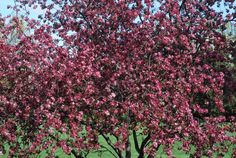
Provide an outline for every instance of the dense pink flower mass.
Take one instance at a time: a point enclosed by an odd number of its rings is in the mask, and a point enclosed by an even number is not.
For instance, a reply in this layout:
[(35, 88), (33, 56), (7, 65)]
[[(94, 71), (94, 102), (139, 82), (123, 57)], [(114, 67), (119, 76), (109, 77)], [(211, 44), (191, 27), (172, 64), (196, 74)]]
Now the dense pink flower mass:
[[(235, 13), (229, 14), (225, 20), (222, 13), (217, 12), (211, 7), (222, 1), (218, 0), (158, 0), (154, 2), (150, 0), (52, 0), (18, 0), (18, 7), (28, 5), (35, 8), (39, 7), (46, 10), (44, 16), (40, 16), (41, 22), (24, 17), (27, 27), (33, 33), (27, 34), (20, 31), (16, 44), (9, 44), (8, 38), (12, 31), (17, 28), (19, 19), (15, 18), (16, 28), (9, 25), (2, 19), (4, 27), (0, 27), (0, 142), (11, 142), (10, 155), (16, 154), (25, 156), (49, 148), (54, 152), (57, 147), (61, 147), (66, 153), (78, 153), (81, 157), (85, 152), (97, 149), (102, 147), (97, 138), (101, 135), (113, 149), (117, 157), (131, 157), (129, 151), (130, 143), (129, 136), (133, 135), (135, 147), (140, 158), (146, 156), (153, 157), (161, 144), (168, 156), (172, 156), (172, 145), (177, 141), (182, 142), (182, 150), (189, 152), (194, 145), (194, 156), (199, 157), (205, 155), (211, 156), (214, 152), (227, 152), (230, 143), (235, 144), (235, 137), (229, 135), (230, 132), (234, 132), (236, 128), (235, 117), (226, 118), (223, 99), (224, 73), (214, 66), (222, 62), (226, 61), (228, 57), (227, 53), (235, 52), (235, 46), (221, 33), (228, 21), (236, 21)], [(236, 9), (233, 1), (227, 0), (225, 7)], [(145, 139), (139, 143), (137, 139), (137, 132), (141, 132)], [(110, 136), (114, 136), (118, 140), (114, 143), (110, 140)], [(67, 139), (60, 139), (60, 134), (67, 134)], [(212, 115), (213, 110), (218, 111), (217, 115)], [(232, 122), (225, 123), (226, 119)]]

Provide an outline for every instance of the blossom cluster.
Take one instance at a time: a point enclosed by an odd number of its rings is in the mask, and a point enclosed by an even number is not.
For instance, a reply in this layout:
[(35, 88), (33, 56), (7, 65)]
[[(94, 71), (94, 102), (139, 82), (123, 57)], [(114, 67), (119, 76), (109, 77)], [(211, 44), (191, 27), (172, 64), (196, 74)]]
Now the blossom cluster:
[[(198, 157), (204, 155), (211, 156), (213, 152), (227, 152), (227, 147), (215, 145), (224, 141), (235, 143), (235, 138), (227, 134), (235, 130), (235, 117), (231, 119), (231, 124), (225, 123), (223, 99), (224, 74), (213, 66), (225, 58), (226, 50), (232, 48), (227, 39), (219, 30), (227, 24), (221, 13), (215, 11), (212, 7), (217, 2), (213, 0), (165, 0), (154, 2), (150, 0), (143, 1), (139, 0), (50, 0), (17, 0), (19, 6), (29, 5), (35, 8), (39, 7), (46, 10), (41, 22), (24, 17), (24, 19), (32, 34), (19, 33), (17, 44), (8, 44), (8, 38), (14, 28), (4, 22), (5, 27), (0, 27), (0, 142), (7, 141), (11, 143), (10, 154), (26, 155), (50, 148), (52, 154), (59, 146), (67, 153), (94, 150), (100, 148), (99, 136), (103, 136), (107, 142), (110, 143), (108, 135), (114, 136), (118, 140), (112, 146), (118, 156), (122, 157), (121, 153), (127, 149), (127, 143), (132, 132), (141, 131), (142, 135), (147, 136), (140, 147), (135, 141), (141, 158), (144, 154), (154, 156), (159, 146), (163, 145), (165, 151), (171, 158), (173, 144), (177, 141), (182, 142), (182, 149), (189, 152), (192, 146), (196, 147), (194, 155)], [(235, 7), (231, 1), (225, 2), (226, 7)], [(236, 17), (229, 14), (228, 20), (234, 21)], [(216, 116), (210, 114), (216, 109), (220, 115)], [(65, 139), (59, 138), (62, 133), (69, 136)], [(23, 139), (20, 143), (18, 138)]]

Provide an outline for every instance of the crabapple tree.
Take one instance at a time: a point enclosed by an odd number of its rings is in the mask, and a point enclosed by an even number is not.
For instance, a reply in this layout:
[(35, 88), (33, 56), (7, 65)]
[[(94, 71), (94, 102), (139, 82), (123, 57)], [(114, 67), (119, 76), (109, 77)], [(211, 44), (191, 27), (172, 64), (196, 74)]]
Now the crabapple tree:
[[(223, 101), (224, 72), (214, 66), (218, 63), (226, 61), (227, 53), (235, 52), (235, 48), (222, 32), (229, 21), (235, 22), (236, 17), (234, 0), (218, 0), (63, 0), (16, 0), (14, 8), (17, 12), (26, 6), (43, 9), (45, 14), (39, 16), (40, 20), (30, 19), (26, 14), (23, 18), (30, 32), (28, 35), (21, 32), (16, 43), (12, 44), (7, 43), (7, 39), (13, 28), (5, 22), (5, 18), (1, 19), (6, 26), (0, 28), (1, 35), (0, 48), (0, 141), (10, 143), (10, 155), (27, 156), (50, 148), (49, 155), (52, 155), (59, 146), (65, 153), (72, 154), (77, 157), (85, 157), (89, 151), (105, 148), (115, 157), (124, 158), (131, 158), (131, 140), (140, 158), (147, 156), (153, 158), (161, 145), (168, 156), (172, 158), (172, 146), (177, 141), (182, 143), (181, 150), (188, 151), (195, 147), (192, 156), (199, 157), (204, 155), (211, 156), (215, 152), (219, 154), (228, 152), (230, 144), (235, 144), (235, 137), (228, 134), (236, 129), (235, 117), (229, 116), (230, 123), (224, 123), (226, 119)], [(217, 5), (223, 5), (228, 11), (226, 16), (216, 10)], [(109, 149), (98, 141), (102, 137), (110, 147)], [(212, 115), (212, 109), (217, 110), (218, 115)], [(138, 139), (139, 135), (143, 136), (143, 140)], [(63, 133), (67, 138), (60, 138)]]

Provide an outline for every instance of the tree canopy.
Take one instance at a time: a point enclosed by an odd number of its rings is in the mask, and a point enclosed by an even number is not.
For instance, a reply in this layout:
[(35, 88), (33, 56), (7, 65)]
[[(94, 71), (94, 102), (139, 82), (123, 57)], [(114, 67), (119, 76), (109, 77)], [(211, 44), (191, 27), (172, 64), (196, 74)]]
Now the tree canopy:
[[(83, 152), (101, 148), (97, 137), (102, 136), (112, 148), (116, 157), (131, 157), (129, 136), (133, 136), (135, 146), (140, 158), (145, 156), (154, 157), (161, 144), (170, 158), (173, 144), (177, 141), (182, 142), (182, 150), (191, 151), (191, 145), (195, 147), (194, 157), (199, 157), (205, 155), (212, 156), (213, 152), (227, 152), (227, 147), (224, 142), (235, 144), (235, 137), (228, 134), (235, 132), (235, 116), (225, 116), (226, 111), (223, 102), (223, 92), (225, 81), (225, 72), (216, 65), (227, 61), (230, 53), (235, 59), (235, 41), (226, 38), (223, 33), (229, 21), (235, 22), (236, 16), (235, 12), (229, 12), (225, 18), (223, 14), (214, 9), (214, 5), (221, 4), (221, 0), (91, 0), (17, 0), (16, 10), (26, 5), (46, 10), (40, 21), (25, 16), (23, 19), (31, 33), (19, 32), (18, 40), (14, 45), (7, 43), (7, 38), (14, 28), (10, 24), (0, 28), (1, 35), (0, 48), (0, 142), (10, 142), (10, 155), (28, 156), (44, 149), (51, 148), (51, 155), (59, 146), (67, 153), (73, 153), (79, 157), (85, 157)], [(236, 9), (234, 0), (226, 0), (223, 5), (228, 9)], [(137, 134), (138, 130), (146, 138), (141, 142), (137, 142)], [(59, 140), (60, 134), (67, 134), (67, 139)], [(111, 142), (110, 136), (116, 137), (116, 143)], [(226, 119), (231, 123), (225, 123)]]

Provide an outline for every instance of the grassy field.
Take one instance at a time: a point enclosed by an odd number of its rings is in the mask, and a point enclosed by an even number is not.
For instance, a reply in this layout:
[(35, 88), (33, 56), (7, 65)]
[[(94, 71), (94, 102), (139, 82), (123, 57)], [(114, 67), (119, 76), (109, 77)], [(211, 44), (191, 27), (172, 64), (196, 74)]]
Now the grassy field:
[[(113, 158), (114, 156), (110, 153), (106, 151), (100, 152), (102, 151), (92, 151), (94, 152), (89, 153), (88, 158)], [(189, 156), (190, 155), (182, 151), (180, 151), (177, 149), (179, 145), (177, 144), (176, 144), (173, 150), (174, 155), (178, 158), (188, 158)], [(72, 155), (67, 155), (61, 150), (63, 149), (58, 149), (55, 154), (55, 157), (64, 158), (74, 158), (74, 156)], [(43, 151), (37, 155), (32, 155), (32, 158), (45, 158), (46, 156), (46, 151)], [(158, 154), (157, 158), (165, 158), (167, 157), (165, 153), (163, 152), (161, 148), (160, 149), (159, 151), (158, 149), (157, 156)], [(133, 145), (131, 143), (132, 154), (132, 158), (136, 158), (138, 157), (138, 153), (135, 150)], [(0, 158), (7, 158), (7, 155), (9, 154), (7, 154), (3, 156), (0, 156)], [(104, 145), (106, 145), (105, 141), (104, 140)], [(107, 147), (109, 148), (108, 145)]]
[[(175, 142), (174, 146), (172, 150), (173, 151), (173, 155), (177, 158), (189, 158), (190, 154), (194, 152), (194, 148), (193, 146), (190, 153), (187, 153), (181, 150), (179, 150), (181, 147), (182, 146), (180, 142)], [(114, 158), (114, 156), (109, 152), (106, 150), (102, 149), (97, 151), (92, 151), (88, 154), (87, 158)], [(60, 158), (74, 158), (74, 156), (65, 154), (61, 148), (58, 148), (55, 154), (55, 157)], [(132, 158), (137, 158), (138, 156), (138, 154), (135, 149), (134, 144), (133, 137), (131, 136), (130, 135), (131, 151)], [(111, 151), (116, 155), (115, 153), (102, 136), (99, 136), (99, 144), (104, 146)], [(161, 145), (158, 151), (157, 150), (157, 154), (156, 158), (167, 158), (167, 156), (163, 150)], [(229, 152), (224, 155), (223, 157), (226, 158), (232, 158), (232, 148), (236, 148), (236, 145), (232, 146), (233, 145), (229, 146)], [(45, 151), (43, 151), (39, 153), (40, 154), (30, 156), (33, 158), (44, 158), (47, 156), (47, 152)], [(5, 144), (4, 147), (7, 152), (5, 155), (1, 156), (0, 157), (1, 158), (8, 158), (9, 145)], [(137, 132), (137, 137), (140, 145), (143, 139), (143, 136), (140, 134), (143, 132)], [(60, 134), (60, 140), (68, 138), (66, 134)], [(116, 142), (114, 137), (110, 136), (110, 140), (114, 143)], [(236, 134), (236, 133), (228, 133), (228, 135), (235, 136)], [(215, 152), (214, 157), (217, 158), (218, 158), (217, 154)]]
[[(107, 151), (93, 151), (89, 153), (88, 158), (113, 158), (114, 156), (110, 153)], [(180, 142), (176, 142), (173, 148), (173, 155), (177, 158), (189, 158), (189, 153), (187, 153), (178, 149), (180, 146), (181, 148), (181, 144)], [(66, 155), (60, 148), (56, 151), (55, 156), (55, 157), (62, 158), (74, 158), (74, 156), (72, 155)], [(157, 152), (157, 154), (156, 158), (167, 158), (167, 156), (163, 151), (161, 146), (160, 148)], [(138, 157), (138, 153), (135, 151), (133, 142), (131, 137), (131, 146), (132, 158), (136, 158)], [(44, 158), (47, 156), (46, 151), (42, 151), (42, 152), (36, 155), (33, 155), (30, 157), (35, 158)], [(105, 140), (101, 137), (99, 139), (100, 144), (104, 145), (105, 146), (109, 149), (111, 149), (112, 148), (108, 146)], [(230, 151), (224, 155), (224, 158), (232, 158), (232, 146), (228, 148), (230, 148)], [(6, 158), (8, 157), (8, 153), (6, 154), (0, 157), (1, 158)], [(217, 154), (214, 154), (214, 157), (218, 158)], [(6, 145), (6, 149), (8, 149), (10, 147)], [(141, 139), (139, 136), (139, 141), (141, 141)], [(193, 148), (192, 152), (194, 150)]]

